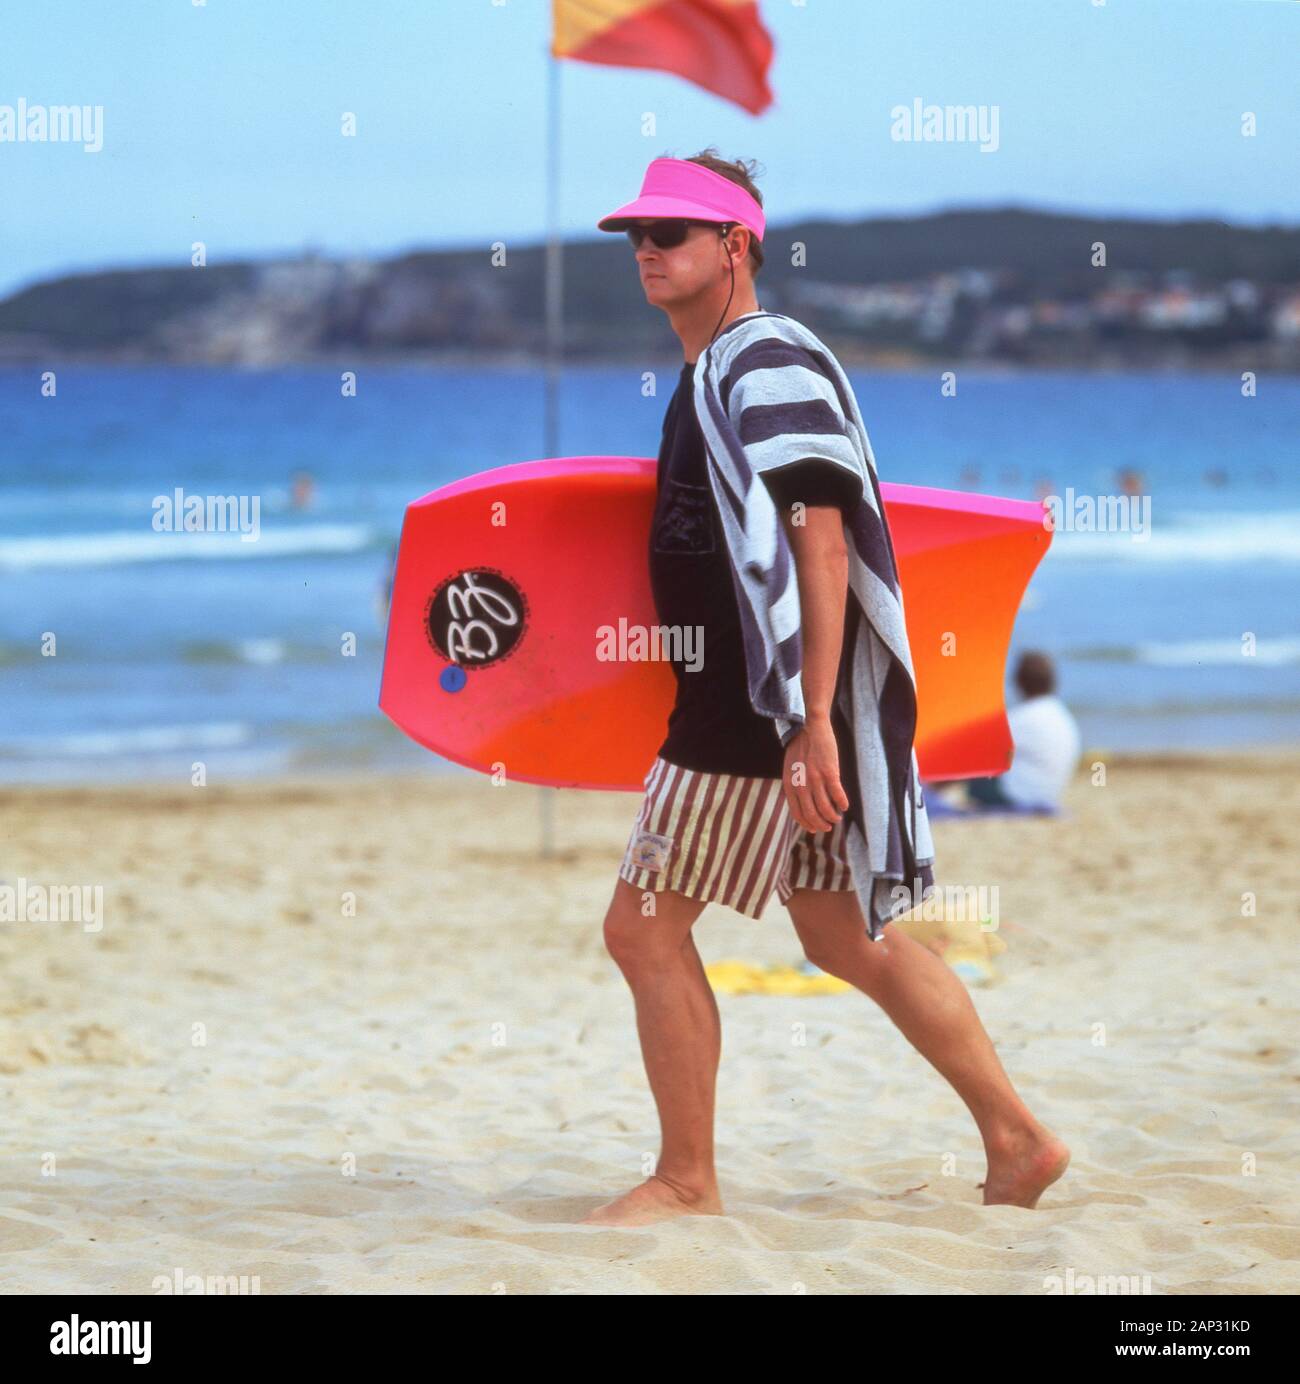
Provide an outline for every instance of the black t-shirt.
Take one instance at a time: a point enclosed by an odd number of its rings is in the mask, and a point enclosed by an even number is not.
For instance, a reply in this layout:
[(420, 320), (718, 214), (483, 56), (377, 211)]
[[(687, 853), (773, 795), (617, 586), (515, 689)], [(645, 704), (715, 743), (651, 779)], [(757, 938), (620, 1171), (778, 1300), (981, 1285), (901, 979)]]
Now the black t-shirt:
[[(658, 460), (658, 495), (651, 528), (649, 570), (659, 623), (685, 631), (701, 630), (700, 646), (672, 662), (678, 691), (660, 754), (668, 762), (695, 770), (772, 778), (782, 777), (784, 755), (773, 719), (755, 713), (750, 702), (737, 595), (724, 536), (708, 478), (706, 453), (694, 406), (694, 362), (684, 365), (666, 412)], [(860, 494), (857, 480), (826, 459), (808, 458), (763, 476), (778, 506), (791, 503), (856, 505)], [(850, 596), (846, 600), (846, 633), (852, 612)]]

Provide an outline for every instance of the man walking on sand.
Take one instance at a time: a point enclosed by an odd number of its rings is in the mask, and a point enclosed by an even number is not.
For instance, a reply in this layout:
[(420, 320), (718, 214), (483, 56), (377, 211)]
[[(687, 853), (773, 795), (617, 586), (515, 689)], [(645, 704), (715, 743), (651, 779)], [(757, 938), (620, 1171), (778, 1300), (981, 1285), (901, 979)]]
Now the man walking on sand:
[(722, 1214), (713, 1147), (714, 1101), (721, 1035), (716, 1002), (690, 932), (707, 901), (759, 918), (774, 889), (787, 907), (808, 959), (871, 997), (966, 1102), (982, 1135), (988, 1164), (983, 1202), (1032, 1206), (1069, 1163), (1069, 1149), (1031, 1115), (1010, 1084), (962, 982), (936, 954), (887, 924), (932, 888), (932, 846), (913, 753), (915, 695), (894, 557), (865, 428), (843, 370), (821, 341), (794, 319), (759, 309), (754, 292), (766, 222), (751, 168), (708, 150), (692, 159), (653, 159), (638, 198), (599, 221), (599, 228), (629, 235), (646, 300), (667, 313), (686, 360), (664, 420), (649, 561), (658, 619), (666, 627), (700, 630), (704, 657), (691, 668), (674, 663), (678, 693), (604, 920), (605, 942), (632, 990), (644, 1062), (662, 1125), (657, 1170), (647, 1180), (583, 1218), (586, 1224), (643, 1225), (681, 1214)]

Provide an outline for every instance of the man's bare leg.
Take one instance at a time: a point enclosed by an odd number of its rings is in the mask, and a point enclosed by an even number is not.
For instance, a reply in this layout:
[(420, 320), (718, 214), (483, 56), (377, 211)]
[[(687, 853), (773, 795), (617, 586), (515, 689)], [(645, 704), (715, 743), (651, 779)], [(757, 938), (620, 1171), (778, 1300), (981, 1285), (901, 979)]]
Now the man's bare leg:
[(951, 1083), (973, 1114), (983, 1140), (988, 1164), (983, 1199), (985, 1204), (1007, 1203), (1033, 1208), (1044, 1189), (1063, 1174), (1071, 1156), (1067, 1146), (1034, 1118), (1013, 1088), (961, 980), (941, 958), (891, 924), (878, 942), (869, 941), (856, 891), (798, 890), (789, 898), (788, 907), (807, 957), (824, 971), (849, 982), (879, 1004), (914, 1047)]
[(642, 1184), (585, 1216), (582, 1223), (635, 1226), (685, 1214), (723, 1214), (714, 1165), (714, 1102), (722, 1033), (716, 1001), (691, 935), (691, 927), (705, 905), (672, 890), (653, 893), (655, 914), (642, 914), (643, 892), (619, 877), (604, 924), (605, 943), (632, 989), (642, 1055), (661, 1123), (661, 1147), (655, 1173)]

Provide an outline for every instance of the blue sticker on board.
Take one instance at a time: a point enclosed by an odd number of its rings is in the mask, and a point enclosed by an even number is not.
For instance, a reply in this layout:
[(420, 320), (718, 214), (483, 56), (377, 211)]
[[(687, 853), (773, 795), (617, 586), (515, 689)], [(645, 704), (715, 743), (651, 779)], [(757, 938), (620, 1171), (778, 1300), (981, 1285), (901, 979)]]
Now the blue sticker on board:
[(450, 692), (457, 692), (463, 689), (467, 681), (467, 675), (464, 669), (454, 664), (445, 668), (439, 676), (439, 683), (443, 690)]

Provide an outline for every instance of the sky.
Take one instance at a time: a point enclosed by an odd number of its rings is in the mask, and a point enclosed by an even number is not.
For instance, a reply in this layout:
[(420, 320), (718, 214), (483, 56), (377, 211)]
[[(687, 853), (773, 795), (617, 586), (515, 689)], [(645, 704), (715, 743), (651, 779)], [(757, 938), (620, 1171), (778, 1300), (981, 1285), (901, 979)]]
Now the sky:
[[(209, 263), (314, 250), (331, 255), (387, 255), (413, 248), (535, 243), (547, 228), (549, 0), (142, 0), (45, 0), (6, 7), (0, 51), (0, 104), (101, 106), (103, 147), (0, 141), (0, 295), (60, 273), (120, 266), (189, 264), (192, 242), (204, 242)], [(1300, 3), (1279, 0), (759, 0), (777, 49), (769, 77), (777, 101), (758, 118), (670, 74), (559, 61), (558, 224), (565, 236), (594, 237), (597, 217), (635, 196), (650, 158), (690, 155), (712, 144), (727, 158), (755, 158), (771, 224), (813, 216), (847, 219), (958, 207), (1019, 206), (1165, 218), (1211, 216), (1243, 224), (1300, 224)], [(915, 102), (997, 108), (997, 147), (893, 140), (892, 108)], [(342, 134), (344, 112), (355, 113), (356, 135)], [(1242, 135), (1243, 113), (1254, 113), (1256, 134)]]

